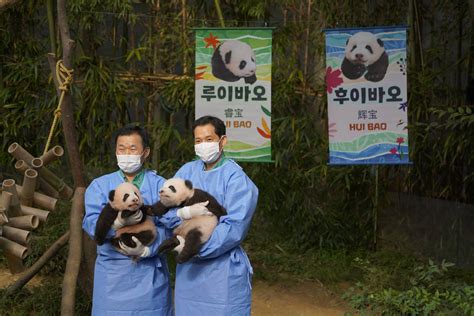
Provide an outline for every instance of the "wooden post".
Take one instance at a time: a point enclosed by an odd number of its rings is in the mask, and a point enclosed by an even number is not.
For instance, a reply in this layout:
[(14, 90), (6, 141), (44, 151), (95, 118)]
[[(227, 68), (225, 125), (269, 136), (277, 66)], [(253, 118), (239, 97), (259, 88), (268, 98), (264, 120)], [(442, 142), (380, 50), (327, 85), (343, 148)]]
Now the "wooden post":
[(73, 199), (73, 203), (71, 208), (70, 225), (71, 230), (70, 231), (69, 248), (75, 251), (69, 251), (63, 283), (62, 292), (61, 315), (74, 315), (75, 298), (76, 286), (79, 269), (81, 264), (82, 244), (82, 216), (84, 212), (84, 201), (85, 187), (77, 187)]

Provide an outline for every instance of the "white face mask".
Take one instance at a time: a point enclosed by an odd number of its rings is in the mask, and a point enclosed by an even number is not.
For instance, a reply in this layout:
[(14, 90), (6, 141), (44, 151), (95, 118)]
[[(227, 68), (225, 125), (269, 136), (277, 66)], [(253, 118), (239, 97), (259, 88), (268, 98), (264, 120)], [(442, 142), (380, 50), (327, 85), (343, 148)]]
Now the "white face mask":
[(196, 155), (205, 163), (212, 163), (216, 161), (219, 157), (220, 156), (219, 143), (220, 141), (216, 142), (203, 142), (199, 144), (194, 145)]
[(139, 170), (142, 166), (141, 157), (143, 156), (139, 155), (116, 155), (117, 159), (117, 164), (120, 169), (125, 173), (130, 174), (134, 173)]

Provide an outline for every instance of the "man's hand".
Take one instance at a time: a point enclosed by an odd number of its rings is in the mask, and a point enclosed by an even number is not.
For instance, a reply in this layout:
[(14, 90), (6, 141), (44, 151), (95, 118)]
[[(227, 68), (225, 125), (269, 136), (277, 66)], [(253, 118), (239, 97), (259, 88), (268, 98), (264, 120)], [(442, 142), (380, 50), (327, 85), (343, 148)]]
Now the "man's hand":
[(125, 226), (128, 226), (133, 225), (138, 223), (142, 220), (143, 216), (143, 212), (139, 210), (126, 217), (122, 217), (122, 212), (120, 211), (112, 226), (115, 230), (117, 230)]
[(209, 211), (206, 206), (209, 204), (209, 200), (205, 202), (197, 203), (196, 204), (178, 209), (177, 214), (177, 216), (181, 218), (182, 219), (190, 219), (197, 216), (208, 215), (206, 216), (211, 216), (214, 214), (210, 212)]
[(136, 243), (136, 247), (129, 247), (126, 245), (121, 241), (119, 241), (119, 244), (120, 248), (116, 250), (127, 256), (131, 256), (146, 257), (150, 255), (150, 248), (146, 246), (145, 246), (134, 236), (133, 235), (132, 240)]

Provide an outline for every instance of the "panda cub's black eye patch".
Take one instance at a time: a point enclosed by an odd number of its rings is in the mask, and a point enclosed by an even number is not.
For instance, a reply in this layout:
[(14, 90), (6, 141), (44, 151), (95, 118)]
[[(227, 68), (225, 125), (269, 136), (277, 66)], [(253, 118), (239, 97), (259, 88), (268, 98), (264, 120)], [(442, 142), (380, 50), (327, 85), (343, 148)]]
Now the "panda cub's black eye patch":
[(125, 202), (128, 198), (130, 196), (127, 192), (126, 194), (124, 194), (123, 198), (123, 202)]
[(241, 61), (239, 65), (239, 69), (244, 69), (247, 63), (246, 61)]
[(174, 193), (176, 193), (176, 188), (172, 185), (168, 187), (170, 188), (169, 189)]
[(365, 48), (372, 54), (373, 54), (373, 50), (372, 50), (371, 46), (367, 45)]
[(354, 45), (351, 50), (351, 52), (355, 50), (357, 47), (357, 45)]

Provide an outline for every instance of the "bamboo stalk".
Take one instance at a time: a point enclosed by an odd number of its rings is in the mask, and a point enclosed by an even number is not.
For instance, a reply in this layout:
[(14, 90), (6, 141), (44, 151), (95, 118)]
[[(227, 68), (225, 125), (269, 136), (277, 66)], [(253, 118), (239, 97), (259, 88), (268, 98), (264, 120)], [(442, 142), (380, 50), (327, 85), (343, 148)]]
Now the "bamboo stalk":
[(14, 256), (20, 259), (24, 259), (27, 257), (28, 253), (28, 249), (25, 247), (17, 243), (7, 239), (3, 237), (0, 237), (0, 249), (2, 249), (10, 253)]
[(63, 180), (59, 178), (52, 172), (44, 166), (44, 163), (41, 158), (35, 158), (20, 145), (17, 143), (12, 143), (8, 148), (8, 153), (15, 157), (18, 160), (22, 160), (24, 161), (38, 171), (41, 177), (42, 177), (55, 189), (59, 192), (59, 196), (65, 199), (68, 199), (72, 197), (73, 191)]
[[(5, 224), (9, 222), (9, 220), (7, 216), (6, 215), (6, 208), (0, 205), (0, 227)], [(1, 231), (0, 233), (0, 237), (2, 235)]]
[[(37, 182), (39, 183), (39, 187), (45, 194), (54, 198), (58, 198), (60, 193), (56, 190), (46, 181), (43, 178), (39, 177)], [(28, 168), (29, 167), (26, 163), (26, 162), (22, 160), (18, 160), (15, 164), (15, 168), (20, 174), (24, 174), (24, 173)], [(32, 164), (32, 165), (37, 167), (37, 166), (41, 160), (37, 160), (33, 159)]]
[(29, 215), (33, 215), (37, 217), (41, 222), (46, 222), (49, 216), (49, 211), (42, 210), (37, 208), (25, 206), (23, 205), (22, 204), (21, 209), (22, 214)]
[(31, 163), (34, 158), (29, 152), (25, 150), (22, 146), (15, 142), (11, 144), (8, 148), (8, 153), (15, 157), (18, 160), (23, 160), (29, 165), (31, 165)]
[(55, 160), (59, 158), (64, 155), (64, 150), (61, 146), (57, 145), (50, 149), (50, 150), (39, 158), (43, 160), (43, 164), (46, 165)]
[(224, 20), (219, 0), (214, 0), (215, 5), (217, 13), (221, 26), (222, 27), (224, 28), (225, 26)]
[(11, 217), (18, 216), (22, 215), (21, 212), (19, 196), (17, 189), (15, 185), (15, 180), (11, 179), (5, 179), (3, 182), (3, 187), (4, 191), (6, 191), (12, 194), (9, 208), (7, 210), (7, 216)]
[(3, 206), (6, 210), (6, 211), (8, 215), (8, 210), (10, 206), (12, 197), (13, 196), (10, 192), (4, 191), (1, 193), (0, 200), (0, 206)]
[(23, 272), (17, 280), (6, 289), (6, 295), (10, 295), (22, 288), (28, 281), (32, 279), (51, 258), (66, 244), (69, 238), (69, 232), (64, 233), (58, 240), (54, 242), (48, 250), (29, 268)]
[(48, 0), (46, 1), (47, 7), (48, 25), (50, 42), (51, 52), (55, 54), (57, 49), (56, 45), (55, 28), (54, 15), (53, 13), (54, 9), (53, 0)]
[[(44, 164), (42, 159), (40, 158), (34, 158), (31, 163), (32, 168), (38, 171), (38, 173), (41, 169), (42, 171), (39, 178), (41, 187), (43, 190), (47, 190), (51, 187), (53, 191), (57, 192), (58, 191), (54, 188), (61, 186), (61, 182), (57, 181), (55, 177), (51, 177), (50, 181), (55, 181), (54, 186), (49, 183), (45, 177), (45, 170), (42, 170), (42, 169)], [(58, 195), (54, 195), (52, 194), (50, 195), (56, 198), (59, 196), (59, 193), (56, 194)], [(46, 170), (46, 176), (50, 176), (50, 175)]]
[(186, 10), (186, 0), (181, 0), (182, 9), (181, 14), (182, 12), (182, 31), (181, 29), (183, 43), (182, 44), (184, 48), (183, 61), (183, 74), (187, 74), (188, 72), (187, 57), (187, 48), (188, 46), (186, 28), (186, 23), (187, 25), (186, 18), (187, 13)]
[(23, 175), (25, 171), (29, 168), (29, 165), (23, 160), (17, 160), (14, 166), (17, 171), (21, 174)]
[(59, 192), (53, 188), (50, 184), (40, 177), (39, 179), (40, 189), (45, 195), (55, 198), (55, 199), (59, 198)]
[[(37, 192), (35, 192), (33, 196), (33, 205), (36, 207), (45, 208), (45, 209), (53, 211), (56, 207), (57, 199), (41, 193)], [(16, 190), (21, 194), (23, 187), (19, 185), (16, 185)]]
[(37, 170), (42, 178), (56, 190), (59, 192), (59, 196), (65, 199), (68, 199), (72, 197), (73, 191), (65, 182), (44, 166), (44, 163), (41, 158), (34, 158), (32, 162), (33, 167)]
[(28, 245), (31, 239), (31, 232), (29, 231), (13, 227), (8, 226), (4, 226), (3, 229), (3, 236), (8, 239), (12, 241), (20, 244), (24, 246)]
[(36, 187), (36, 183), (38, 175), (38, 172), (33, 169), (27, 169), (24, 174), (23, 184), (23, 188), (20, 196), (20, 200), (22, 204), (28, 206), (32, 206), (33, 201), (33, 197)]
[(13, 227), (21, 229), (30, 230), (36, 229), (39, 225), (39, 219), (37, 216), (33, 215), (24, 215), (26, 216), (10, 217), (7, 225)]

